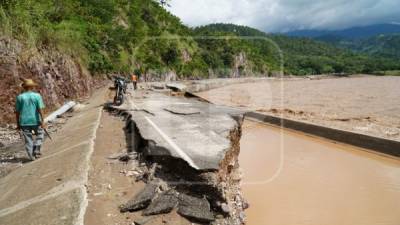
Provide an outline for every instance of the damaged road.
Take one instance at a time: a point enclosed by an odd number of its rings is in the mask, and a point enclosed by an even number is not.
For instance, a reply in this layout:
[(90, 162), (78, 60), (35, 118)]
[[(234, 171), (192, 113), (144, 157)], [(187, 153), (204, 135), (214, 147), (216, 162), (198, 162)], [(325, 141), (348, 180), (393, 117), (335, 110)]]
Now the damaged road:
[(135, 92), (128, 98), (128, 102), (124, 109), (129, 113), (131, 120), (137, 128), (142, 138), (155, 144), (149, 150), (148, 154), (153, 156), (168, 155), (177, 158), (181, 158), (192, 167), (197, 170), (216, 170), (220, 169), (220, 165), (232, 145), (230, 134), (234, 129), (239, 129), (243, 119), (243, 112), (233, 108), (217, 106), (184, 97), (173, 97), (163, 94), (154, 92), (145, 91), (141, 92)]
[(134, 91), (130, 90), (125, 105), (112, 109), (123, 113), (127, 119), (127, 131), (128, 151), (139, 153), (140, 164), (146, 164), (146, 174), (140, 179), (147, 184), (143, 190), (125, 201), (119, 207), (121, 214), (143, 210), (142, 216), (153, 216), (159, 214), (177, 213), (194, 223), (219, 224), (243, 224), (245, 219), (244, 210), (247, 205), (241, 194), (240, 187), (240, 170), (238, 162), (240, 136), (244, 112), (227, 107), (216, 106), (195, 99), (147, 90)]

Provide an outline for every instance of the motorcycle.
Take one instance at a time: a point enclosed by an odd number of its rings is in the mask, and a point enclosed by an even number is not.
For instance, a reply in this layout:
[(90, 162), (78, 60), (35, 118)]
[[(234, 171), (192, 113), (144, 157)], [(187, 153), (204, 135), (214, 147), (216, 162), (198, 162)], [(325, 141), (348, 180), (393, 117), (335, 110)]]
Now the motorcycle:
[(126, 79), (122, 78), (123, 77), (114, 76), (114, 89), (116, 90), (113, 104), (117, 106), (119, 106), (123, 104), (124, 100), (124, 94), (126, 93), (127, 87), (127, 83)]

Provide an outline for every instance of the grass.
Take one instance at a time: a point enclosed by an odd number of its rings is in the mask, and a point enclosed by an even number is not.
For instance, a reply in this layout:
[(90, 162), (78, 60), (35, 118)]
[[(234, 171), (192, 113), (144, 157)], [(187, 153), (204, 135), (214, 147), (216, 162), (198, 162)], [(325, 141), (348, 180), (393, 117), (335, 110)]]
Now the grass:
[(384, 76), (400, 76), (400, 70), (392, 70), (390, 71), (378, 71), (374, 72), (374, 74)]

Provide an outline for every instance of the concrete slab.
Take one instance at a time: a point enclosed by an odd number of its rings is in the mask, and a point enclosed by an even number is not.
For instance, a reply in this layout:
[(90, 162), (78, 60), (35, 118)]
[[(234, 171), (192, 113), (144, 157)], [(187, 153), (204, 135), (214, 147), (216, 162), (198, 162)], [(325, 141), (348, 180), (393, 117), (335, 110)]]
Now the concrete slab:
[(43, 156), (41, 159), (26, 164), (22, 167), (12, 172), (0, 180), (0, 224), (15, 225), (25, 224), (30, 225), (79, 224), (83, 224), (83, 218), (87, 204), (86, 193), (86, 186), (90, 156), (93, 150), (94, 141), (102, 110), (101, 105), (103, 103), (106, 89), (97, 92), (85, 109), (70, 119), (66, 125), (53, 137), (53, 141), (46, 140), (42, 148)]
[[(83, 181), (84, 172), (83, 174), (84, 166), (80, 162), (88, 153), (91, 147), (89, 143), (86, 143), (59, 153), (47, 155), (43, 158), (28, 164), (1, 180), (0, 186), (0, 190), (8, 190), (8, 192), (1, 194), (0, 201), (1, 209), (11, 207), (20, 203), (28, 201), (38, 196), (44, 197), (52, 194), (61, 193), (66, 190), (76, 188), (80, 185), (84, 185)], [(0, 216), (2, 211), (0, 210)]]
[(187, 86), (184, 83), (180, 82), (175, 82), (173, 83), (168, 83), (167, 82), (166, 87), (173, 90), (174, 91), (185, 91), (187, 90)]
[(183, 159), (192, 167), (199, 170), (218, 170), (220, 163), (224, 158), (226, 153), (231, 147), (230, 132), (238, 128), (240, 124), (237, 122), (243, 120), (243, 112), (236, 109), (208, 104), (192, 98), (178, 97), (174, 97), (163, 94), (150, 91), (137, 91), (131, 92), (124, 107), (129, 110), (136, 125), (139, 130), (140, 134), (145, 140), (149, 140), (154, 146), (148, 150), (150, 155), (167, 155)]
[(194, 93), (222, 87), (235, 84), (246, 83), (262, 82), (275, 79), (277, 78), (263, 77), (248, 77), (246, 78), (220, 78), (214, 79), (196, 80), (180, 81), (176, 81), (171, 83), (167, 83), (165, 86), (173, 91), (188, 92)]
[(81, 189), (75, 189), (61, 195), (56, 196), (33, 204), (29, 207), (22, 208), (22, 209), (6, 215), (0, 218), (0, 224), (9, 225), (13, 224), (24, 225), (66, 225), (77, 224), (77, 219), (80, 213), (80, 203), (83, 199), (82, 198), (83, 194), (81, 193)]

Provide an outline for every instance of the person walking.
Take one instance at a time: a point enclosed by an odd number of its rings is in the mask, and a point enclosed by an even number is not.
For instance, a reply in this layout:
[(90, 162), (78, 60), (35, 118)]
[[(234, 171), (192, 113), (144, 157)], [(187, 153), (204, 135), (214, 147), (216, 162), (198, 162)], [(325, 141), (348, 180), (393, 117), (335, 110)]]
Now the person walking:
[(135, 91), (137, 88), (137, 79), (138, 79), (136, 74), (132, 74), (131, 77), (131, 78), (133, 85)]
[(22, 82), (23, 92), (16, 97), (16, 103), (15, 107), (16, 111), (17, 128), (20, 133), (22, 131), (25, 143), (25, 149), (27, 153), (29, 158), (33, 161), (41, 156), (41, 147), (44, 137), (44, 132), (45, 124), (43, 120), (43, 111), (42, 111), (45, 107), (41, 95), (33, 90), (38, 85), (31, 79), (24, 79), (23, 84)]

